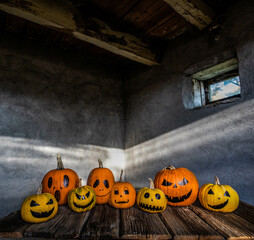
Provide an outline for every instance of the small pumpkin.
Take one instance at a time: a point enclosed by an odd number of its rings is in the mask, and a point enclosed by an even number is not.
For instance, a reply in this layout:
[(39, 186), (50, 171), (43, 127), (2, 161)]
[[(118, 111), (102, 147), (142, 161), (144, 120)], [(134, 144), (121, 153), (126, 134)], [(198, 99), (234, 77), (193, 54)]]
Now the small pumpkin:
[(72, 189), (69, 193), (68, 198), (68, 205), (70, 209), (76, 212), (84, 212), (90, 210), (95, 206), (96, 202), (96, 196), (93, 190), (90, 186), (82, 186), (82, 179), (80, 179), (79, 187), (77, 188)]
[(88, 186), (92, 187), (96, 195), (96, 203), (99, 204), (104, 204), (108, 202), (109, 196), (110, 193), (115, 182), (113, 173), (112, 173), (110, 169), (106, 168), (103, 168), (102, 160), (98, 159), (99, 165), (99, 167), (92, 170), (89, 175), (88, 177), (87, 184)]
[(153, 213), (157, 213), (161, 212), (165, 210), (167, 205), (167, 200), (163, 191), (159, 189), (155, 189), (154, 184), (151, 178), (149, 178), (150, 184), (150, 188), (145, 187), (139, 190), (137, 197), (137, 204), (140, 209), (147, 212)]
[(40, 187), (37, 193), (37, 194), (29, 196), (23, 201), (21, 208), (21, 216), (24, 221), (32, 223), (38, 223), (45, 222), (51, 219), (57, 214), (58, 210), (58, 205), (57, 201), (53, 195), (49, 193), (42, 193), (42, 187)]
[(239, 204), (239, 197), (237, 193), (231, 186), (227, 185), (221, 185), (219, 180), (217, 176), (215, 178), (215, 184), (209, 183), (202, 185), (199, 192), (199, 200), (200, 202), (206, 209), (217, 212), (232, 212), (237, 209), (237, 208)]
[(63, 165), (63, 163), (60, 154), (58, 154), (57, 157), (57, 169), (52, 170), (47, 173), (44, 177), (42, 181), (42, 192), (45, 193), (50, 193), (55, 196), (56, 200), (57, 200), (59, 205), (62, 205), (67, 204), (69, 191), (76, 187), (78, 187), (79, 183), (79, 178), (76, 172), (71, 169), (65, 169)]
[(112, 190), (110, 193), (109, 200), (109, 204), (115, 208), (122, 209), (126, 209), (131, 207), (135, 204), (136, 198), (136, 193), (135, 189), (131, 183), (122, 181), (123, 169), (121, 171), (120, 177), (120, 181), (115, 183), (113, 186)]
[(195, 202), (198, 193), (199, 185), (196, 176), (189, 170), (185, 168), (176, 168), (172, 166), (163, 169), (156, 174), (154, 181), (155, 187), (161, 189), (164, 193), (167, 199), (168, 205), (175, 206), (185, 206), (190, 205)]

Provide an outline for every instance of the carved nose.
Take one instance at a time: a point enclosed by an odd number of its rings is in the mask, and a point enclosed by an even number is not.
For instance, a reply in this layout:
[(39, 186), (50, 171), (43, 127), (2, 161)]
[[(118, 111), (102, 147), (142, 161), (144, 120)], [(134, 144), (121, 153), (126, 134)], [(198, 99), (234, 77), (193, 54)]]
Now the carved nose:
[(122, 195), (119, 196), (122, 197)]
[(173, 188), (177, 188), (177, 186), (178, 185), (174, 184)]

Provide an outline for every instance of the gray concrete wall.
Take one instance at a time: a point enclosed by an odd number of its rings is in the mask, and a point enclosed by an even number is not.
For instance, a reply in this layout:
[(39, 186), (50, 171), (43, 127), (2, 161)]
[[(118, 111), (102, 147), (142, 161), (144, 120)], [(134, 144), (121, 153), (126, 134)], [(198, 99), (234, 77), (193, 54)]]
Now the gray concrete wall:
[(97, 159), (101, 157), (105, 166), (111, 168), (118, 177), (120, 168), (124, 167), (123, 145), (122, 102), (122, 84), (121, 75), (116, 71), (117, 67), (113, 64), (105, 64), (105, 61), (76, 53), (61, 51), (35, 42), (0, 34), (0, 41), (0, 182), (0, 192), (6, 192), (0, 195), (0, 217), (20, 208), (22, 202), (26, 196), (35, 193), (43, 177), (47, 171), (56, 168), (56, 156), (58, 152), (62, 154), (65, 167), (74, 169), (84, 180), (84, 184), (91, 169), (98, 166)]
[[(127, 103), (126, 147), (126, 170), (127, 178), (137, 186), (148, 186), (148, 177), (153, 178), (158, 171), (171, 164), (177, 167), (186, 167), (195, 173), (201, 185), (208, 182), (213, 182), (216, 174), (220, 179), (222, 184), (230, 184), (239, 194), (241, 200), (254, 204), (254, 181), (253, 177), (254, 169), (254, 58), (254, 1), (239, 1), (227, 12), (225, 26), (221, 33), (218, 41), (213, 41), (213, 35), (198, 37), (180, 38), (170, 44), (164, 58), (162, 65), (156, 68), (150, 69), (143, 67), (136, 68), (131, 77), (128, 90), (129, 96)], [(183, 102), (184, 93), (183, 89), (184, 79), (184, 73), (189, 67), (200, 63), (206, 65), (212, 59), (216, 60), (226, 49), (235, 49), (238, 58), (242, 92), (241, 100), (235, 102), (213, 106), (209, 106), (196, 109), (186, 109)]]

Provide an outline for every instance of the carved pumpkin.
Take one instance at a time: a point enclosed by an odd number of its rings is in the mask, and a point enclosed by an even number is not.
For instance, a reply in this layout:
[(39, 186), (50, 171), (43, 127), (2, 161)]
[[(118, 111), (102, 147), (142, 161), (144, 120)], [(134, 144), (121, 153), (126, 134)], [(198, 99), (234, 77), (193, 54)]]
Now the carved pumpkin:
[(38, 194), (32, 195), (27, 197), (22, 204), (21, 209), (21, 216), (24, 221), (32, 223), (38, 223), (45, 222), (51, 219), (57, 214), (58, 210), (58, 204), (55, 198), (52, 194), (48, 193), (41, 193), (42, 191), (42, 187), (40, 187), (37, 193)]
[(114, 207), (120, 209), (126, 209), (131, 207), (135, 204), (136, 196), (136, 192), (132, 184), (128, 182), (123, 182), (122, 179), (123, 169), (121, 170), (120, 181), (115, 183), (113, 186), (111, 193), (110, 191), (109, 200), (109, 204)]
[(194, 203), (197, 197), (199, 186), (197, 179), (193, 173), (189, 170), (185, 168), (176, 168), (172, 166), (163, 169), (156, 174), (154, 181), (155, 187), (161, 189), (164, 193), (167, 199), (168, 205), (177, 206), (186, 206)]
[(110, 193), (115, 182), (113, 174), (110, 169), (106, 168), (103, 168), (102, 160), (98, 159), (99, 164), (99, 168), (96, 168), (91, 171), (88, 177), (87, 184), (87, 185), (92, 187), (96, 195), (96, 203), (99, 204), (104, 204), (108, 202), (109, 196)]
[(154, 184), (151, 178), (149, 178), (150, 184), (150, 188), (145, 187), (139, 190), (137, 197), (137, 204), (140, 209), (147, 212), (153, 213), (157, 213), (161, 212), (165, 210), (167, 205), (167, 200), (162, 190), (154, 188)]
[(57, 169), (52, 170), (47, 173), (44, 177), (42, 181), (42, 191), (45, 193), (50, 193), (55, 196), (56, 200), (57, 200), (59, 205), (62, 205), (67, 204), (69, 191), (76, 187), (78, 187), (79, 183), (79, 178), (76, 172), (71, 169), (64, 169), (60, 154), (58, 154), (57, 159)]
[(219, 181), (218, 177), (215, 177), (215, 184), (208, 183), (203, 185), (200, 189), (199, 194), (199, 200), (200, 202), (206, 209), (218, 212), (233, 212), (238, 207), (239, 203), (239, 197), (237, 193), (231, 186), (227, 185), (221, 185)]
[(77, 188), (72, 189), (69, 193), (68, 198), (68, 204), (70, 209), (76, 212), (84, 212), (90, 210), (95, 206), (96, 202), (96, 196), (93, 190), (90, 186), (82, 186), (82, 179), (80, 179), (79, 187)]

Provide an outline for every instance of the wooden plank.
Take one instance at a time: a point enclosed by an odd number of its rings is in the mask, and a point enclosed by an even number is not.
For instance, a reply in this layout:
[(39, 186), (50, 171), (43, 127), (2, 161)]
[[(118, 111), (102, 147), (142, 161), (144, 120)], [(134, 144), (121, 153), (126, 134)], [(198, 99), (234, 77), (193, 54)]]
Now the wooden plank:
[(65, 217), (66, 211), (67, 211), (67, 207), (65, 206), (60, 206), (57, 214), (54, 218), (46, 222), (37, 224), (33, 224), (25, 230), (24, 235), (26, 237), (38, 237), (49, 238), (53, 238), (56, 231), (61, 225)]
[[(47, 5), (45, 0), (40, 0), (40, 5), (32, 11), (28, 11), (27, 9), (20, 9), (19, 7), (15, 7), (0, 3), (0, 10), (7, 13), (48, 28), (53, 29), (58, 32), (68, 34), (72, 37), (91, 44), (121, 56), (140, 63), (151, 66), (158, 65), (154, 52), (150, 49), (151, 45), (145, 43), (138, 38), (130, 34), (113, 30), (105, 23), (97, 19), (93, 19), (93, 26), (89, 26), (89, 24), (79, 23), (73, 23), (75, 17), (72, 13), (66, 14), (66, 5), (63, 10), (60, 9), (61, 3), (55, 11), (47, 11), (51, 5)], [(32, 5), (39, 5), (34, 0), (24, 1), (28, 2)], [(76, 25), (87, 26), (87, 29), (77, 29)], [(62, 17), (57, 18), (55, 17), (58, 13)]]
[(224, 239), (224, 238), (206, 223), (196, 215), (196, 214), (186, 207), (172, 207), (168, 206), (165, 211), (159, 214), (161, 218), (169, 230), (174, 236), (174, 239), (179, 240), (184, 240), (213, 239), (215, 240)]
[(68, 208), (67, 208), (64, 214), (64, 216), (61, 220), (61, 224), (60, 225), (56, 231), (54, 235), (55, 238), (64, 238), (68, 239), (75, 238), (79, 238), (84, 226), (86, 223), (89, 217), (90, 213), (90, 211), (84, 212), (85, 213), (80, 213), (74, 212)]
[(205, 4), (202, 0), (163, 0), (167, 3), (179, 14), (189, 22), (201, 30), (203, 29), (212, 23), (214, 14), (212, 9)]
[(0, 222), (0, 237), (13, 238), (19, 238), (23, 237), (23, 233), (31, 224), (26, 222), (22, 220), (20, 211), (16, 211), (1, 219)]
[(244, 202), (240, 201), (240, 203), (238, 207), (234, 212), (234, 213), (238, 215), (242, 218), (253, 224), (254, 224), (254, 206), (251, 205)]
[(254, 225), (244, 219), (233, 213), (225, 213), (213, 212), (203, 208), (201, 205), (196, 203), (195, 205), (192, 205), (188, 207), (194, 212), (202, 219), (218, 232), (227, 239), (254, 239)]
[(124, 209), (120, 211), (121, 219), (120, 235), (122, 239), (171, 239), (172, 237), (164, 224), (160, 218), (158, 214), (147, 213), (141, 210), (135, 205), (135, 206), (129, 209)]
[(81, 237), (83, 239), (98, 239), (102, 238), (107, 239), (118, 238), (119, 236), (120, 215), (118, 210), (111, 207), (108, 205), (104, 204), (102, 205), (96, 205), (85, 227), (84, 226), (84, 231), (82, 232)]

